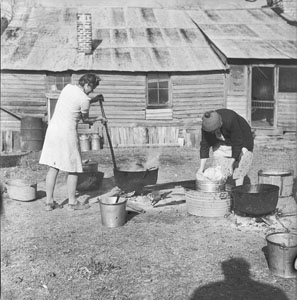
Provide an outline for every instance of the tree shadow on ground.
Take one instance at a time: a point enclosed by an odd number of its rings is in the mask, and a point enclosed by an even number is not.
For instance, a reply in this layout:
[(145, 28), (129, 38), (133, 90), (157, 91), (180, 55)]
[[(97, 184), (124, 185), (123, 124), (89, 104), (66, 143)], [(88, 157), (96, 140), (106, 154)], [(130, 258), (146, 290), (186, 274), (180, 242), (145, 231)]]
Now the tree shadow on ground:
[(250, 278), (250, 266), (248, 262), (241, 258), (233, 258), (222, 262), (222, 269), (225, 277), (224, 280), (206, 285), (196, 289), (189, 300), (234, 300), (242, 299), (249, 300), (257, 299), (266, 300), (289, 300), (283, 291), (273, 286), (257, 282)]

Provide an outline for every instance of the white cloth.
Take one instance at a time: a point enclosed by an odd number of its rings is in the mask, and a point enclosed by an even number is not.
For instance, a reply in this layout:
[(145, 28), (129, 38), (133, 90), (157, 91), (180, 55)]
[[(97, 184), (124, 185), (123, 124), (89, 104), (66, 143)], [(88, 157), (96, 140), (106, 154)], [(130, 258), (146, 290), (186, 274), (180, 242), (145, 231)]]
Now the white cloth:
[(242, 149), (241, 153), (239, 157), (239, 161), (234, 170), (230, 169), (231, 166), (229, 161), (232, 156), (232, 148), (233, 147), (220, 144), (219, 143), (216, 147), (215, 146), (213, 151), (214, 161), (214, 165), (216, 166), (220, 166), (225, 177), (227, 177), (233, 175), (233, 179), (237, 179), (242, 178), (247, 175), (250, 169), (252, 162), (253, 157), (253, 153), (249, 151), (244, 146)]
[(45, 164), (63, 171), (70, 172), (83, 172), (78, 135), (77, 129), (78, 123), (81, 117), (81, 113), (88, 113), (90, 106), (90, 99), (79, 86), (68, 84), (62, 91), (57, 102), (54, 113), (51, 120), (49, 121), (49, 125), (46, 133), (43, 147), (39, 163), (41, 164)]

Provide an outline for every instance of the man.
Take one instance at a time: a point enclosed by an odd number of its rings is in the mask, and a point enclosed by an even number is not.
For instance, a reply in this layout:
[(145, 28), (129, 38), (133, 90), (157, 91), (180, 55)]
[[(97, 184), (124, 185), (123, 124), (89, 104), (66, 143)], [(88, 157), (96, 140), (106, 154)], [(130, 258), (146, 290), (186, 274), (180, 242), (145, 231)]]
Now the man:
[(210, 148), (212, 147), (215, 163), (221, 166), (224, 174), (227, 176), (233, 176), (236, 186), (243, 184), (244, 177), (248, 172), (252, 163), (254, 142), (253, 141), (253, 136), (250, 125), (248, 124), (246, 120), (234, 111), (229, 109), (219, 109), (215, 111), (209, 111), (204, 114), (202, 118), (202, 133), (200, 147), (200, 156), (201, 162), (197, 173), (202, 174), (205, 168), (206, 162), (209, 157)]

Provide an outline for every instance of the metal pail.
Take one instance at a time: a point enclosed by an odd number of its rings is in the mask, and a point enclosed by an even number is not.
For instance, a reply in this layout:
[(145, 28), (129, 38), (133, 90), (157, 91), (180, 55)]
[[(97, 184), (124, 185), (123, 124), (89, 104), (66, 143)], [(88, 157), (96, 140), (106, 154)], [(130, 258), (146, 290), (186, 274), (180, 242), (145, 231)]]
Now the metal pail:
[(116, 204), (117, 197), (107, 197), (109, 198), (104, 198), (99, 200), (101, 215), (102, 225), (108, 227), (119, 227), (124, 225), (126, 221), (126, 207), (127, 199), (125, 198), (120, 198)]
[(275, 275), (280, 277), (287, 278), (293, 278), (297, 276), (297, 270), (294, 269), (294, 262), (297, 256), (297, 234), (291, 233), (281, 232), (276, 233), (272, 233), (266, 236), (267, 245), (268, 249), (268, 263), (270, 271)]

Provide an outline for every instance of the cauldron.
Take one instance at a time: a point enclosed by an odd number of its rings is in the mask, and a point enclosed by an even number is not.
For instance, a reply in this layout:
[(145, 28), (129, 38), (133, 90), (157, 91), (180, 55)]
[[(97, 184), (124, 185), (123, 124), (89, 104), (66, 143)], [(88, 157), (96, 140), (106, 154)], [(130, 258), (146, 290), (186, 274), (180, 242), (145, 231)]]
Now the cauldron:
[(114, 168), (114, 172), (115, 182), (118, 187), (125, 192), (130, 192), (134, 191), (139, 194), (140, 194), (144, 186), (156, 184), (158, 176), (158, 168), (152, 168), (146, 169), (139, 171), (132, 171), (116, 168)]
[(245, 185), (239, 186), (232, 188), (231, 193), (233, 202), (232, 206), (235, 213), (241, 214), (242, 213), (251, 216), (261, 216), (266, 215), (273, 212), (276, 208), (278, 202), (279, 188), (278, 186), (269, 184), (257, 184), (255, 185)]

